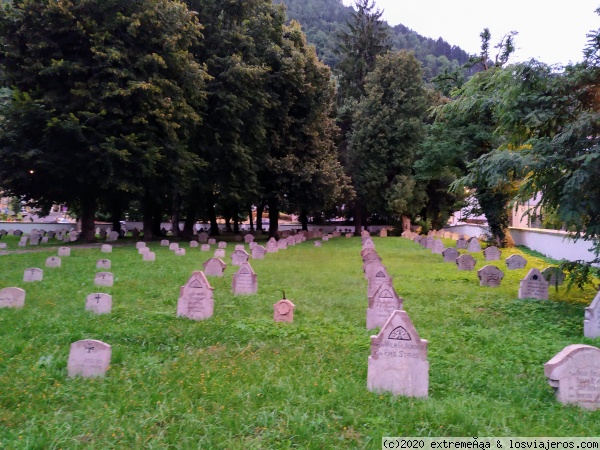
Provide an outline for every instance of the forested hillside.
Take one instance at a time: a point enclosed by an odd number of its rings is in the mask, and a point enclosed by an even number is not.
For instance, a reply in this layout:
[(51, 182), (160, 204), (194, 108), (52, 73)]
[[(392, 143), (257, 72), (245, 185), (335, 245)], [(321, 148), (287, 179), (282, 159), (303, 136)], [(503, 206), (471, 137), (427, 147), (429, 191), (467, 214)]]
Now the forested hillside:
[[(274, 3), (285, 3), (287, 18), (300, 22), (309, 42), (314, 45), (320, 58), (327, 64), (333, 68), (338, 64), (339, 56), (335, 51), (337, 43), (336, 36), (341, 29), (345, 29), (347, 20), (350, 16), (352, 8), (342, 4), (341, 0), (274, 0)], [(428, 80), (446, 68), (453, 69), (468, 61), (469, 55), (459, 47), (451, 45), (441, 38), (435, 39), (425, 37), (401, 24), (391, 27), (392, 46), (397, 49), (405, 49), (414, 51), (417, 58), (423, 65), (424, 78)]]

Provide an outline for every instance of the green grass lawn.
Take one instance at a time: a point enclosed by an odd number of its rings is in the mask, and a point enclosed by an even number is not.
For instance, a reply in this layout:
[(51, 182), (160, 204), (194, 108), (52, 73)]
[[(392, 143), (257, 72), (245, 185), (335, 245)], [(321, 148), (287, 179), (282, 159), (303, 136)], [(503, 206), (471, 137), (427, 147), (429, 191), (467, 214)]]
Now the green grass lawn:
[[(0, 288), (14, 286), (27, 290), (24, 310), (0, 309), (0, 448), (183, 448), (381, 448), (381, 436), (599, 436), (600, 414), (558, 404), (543, 374), (543, 364), (567, 345), (577, 343), (600, 345), (600, 341), (583, 338), (583, 313), (596, 293), (550, 289), (550, 301), (517, 300), (518, 283), (532, 267), (545, 268), (549, 263), (515, 249), (503, 251), (502, 260), (493, 263), (506, 273), (501, 288), (479, 287), (476, 271), (464, 272), (408, 239), (372, 238), (421, 337), (429, 341), (430, 382), (428, 399), (417, 399), (367, 392), (366, 381), (371, 332), (365, 329), (367, 281), (362, 277), (361, 239), (336, 238), (316, 249), (310, 241), (250, 262), (258, 277), (259, 295), (232, 297), (231, 289), (233, 241), (227, 249), (225, 278), (208, 278), (214, 288), (215, 312), (211, 319), (197, 322), (175, 316), (179, 289), (210, 255), (181, 243), (188, 255), (179, 258), (157, 243), (148, 244), (157, 255), (156, 262), (144, 262), (133, 245), (115, 246), (111, 255), (96, 249), (74, 249), (58, 269), (44, 268), (46, 258), (57, 253), (52, 249), (0, 257)], [(112, 363), (105, 379), (68, 379), (66, 367), (70, 343), (82, 339), (98, 339), (112, 345)], [(112, 314), (98, 316), (84, 310), (86, 296), (95, 291), (113, 295)], [(281, 298), (283, 289), (296, 306), (293, 324), (273, 323), (273, 304)], [(116, 284), (111, 288), (97, 288), (93, 283), (96, 260), (110, 257)], [(507, 271), (503, 260), (512, 253), (522, 253), (529, 261), (526, 269)], [(22, 283), (23, 271), (30, 266), (45, 269), (43, 282)], [(10, 251), (16, 249), (18, 238), (6, 236)], [(480, 252), (476, 270), (486, 265)]]

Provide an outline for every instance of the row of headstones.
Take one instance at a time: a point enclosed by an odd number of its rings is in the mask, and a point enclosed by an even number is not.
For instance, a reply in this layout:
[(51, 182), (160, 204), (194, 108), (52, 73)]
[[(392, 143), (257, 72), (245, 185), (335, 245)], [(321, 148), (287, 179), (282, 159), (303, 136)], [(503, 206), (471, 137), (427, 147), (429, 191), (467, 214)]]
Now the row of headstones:
[[(0, 238), (5, 235), (12, 234), (20, 237), (18, 244), (19, 247), (24, 247), (29, 244), (35, 246), (41, 243), (48, 243), (50, 238), (65, 242), (75, 242), (80, 234), (74, 230), (69, 231), (61, 230), (57, 232), (53, 231), (38, 230), (34, 229), (28, 235), (24, 235), (21, 230), (0, 230)], [(7, 244), (5, 243), (0, 243), (0, 249), (7, 249)]]
[(368, 232), (362, 232), (362, 255), (364, 276), (367, 280), (368, 307), (366, 313), (366, 325), (368, 330), (380, 328), (379, 334), (371, 336), (370, 354), (368, 358), (367, 389), (374, 392), (390, 392), (396, 395), (415, 397), (428, 397), (429, 364), (427, 360), (427, 341), (420, 338), (408, 314), (404, 309), (403, 299), (397, 294), (393, 286), (392, 280), (375, 249), (375, 245)]
[[(589, 410), (600, 409), (600, 349), (589, 345), (574, 344), (566, 347), (544, 365), (544, 373), (548, 379), (548, 383), (555, 389), (557, 401), (566, 404), (574, 404)], [(519, 298), (548, 298), (548, 284), (562, 284), (565, 274), (556, 267), (548, 267), (542, 273), (537, 269), (531, 269), (527, 275), (520, 283)], [(396, 360), (397, 351), (390, 351), (390, 348), (397, 348), (391, 342), (393, 333), (399, 324), (407, 330), (407, 339), (413, 332), (410, 325), (406, 323), (407, 318), (398, 311), (391, 314), (388, 322), (384, 324), (377, 338), (372, 339), (372, 359), (374, 353), (380, 358)], [(584, 336), (591, 338), (600, 337), (600, 291), (589, 306), (585, 309)], [(383, 377), (383, 383), (376, 384), (382, 390), (387, 390), (404, 395), (412, 389), (411, 378), (406, 375), (406, 369), (398, 377), (390, 375)], [(486, 266), (478, 271), (481, 286), (498, 286), (504, 274), (501, 270), (493, 266)], [(514, 255), (506, 260), (508, 269), (517, 269), (524, 268), (527, 262), (521, 255)], [(450, 248), (443, 252), (444, 260), (450, 262), (456, 258), (457, 250)], [(461, 255), (469, 262), (463, 270), (472, 270), (475, 265), (472, 255)], [(499, 250), (488, 246), (490, 256), (499, 259)], [(376, 305), (381, 292), (375, 292), (373, 299), (369, 298), (369, 304)], [(404, 384), (397, 386), (393, 380), (406, 380)], [(382, 367), (390, 367), (391, 362), (385, 361)], [(426, 355), (416, 352), (425, 360)], [(420, 375), (426, 378), (428, 374), (424, 373)], [(460, 269), (461, 263), (456, 261)], [(427, 351), (424, 345), (422, 351)], [(404, 365), (398, 364), (403, 369)], [(383, 347), (383, 352), (379, 351)]]

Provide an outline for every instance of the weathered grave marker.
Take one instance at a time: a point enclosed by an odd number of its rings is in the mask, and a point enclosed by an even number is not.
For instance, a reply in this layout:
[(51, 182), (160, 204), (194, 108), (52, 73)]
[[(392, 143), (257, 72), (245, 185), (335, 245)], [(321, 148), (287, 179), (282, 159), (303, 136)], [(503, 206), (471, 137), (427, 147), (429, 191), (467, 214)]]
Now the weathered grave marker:
[(458, 270), (469, 270), (467, 271), (473, 270), (476, 264), (476, 261), (472, 255), (468, 254), (462, 254), (455, 260)]
[(49, 268), (54, 268), (61, 267), (61, 263), (62, 261), (60, 257), (56, 257), (54, 256), (52, 257), (48, 257), (46, 260), (45, 266)]
[(167, 240), (164, 239), (160, 241), (160, 246), (163, 247), (168, 247), (170, 246), (170, 242)]
[(221, 249), (225, 249), (227, 246), (227, 242), (223, 241), (219, 241), (218, 244), (218, 248)]
[(207, 243), (209, 244), (207, 245), (215, 245), (216, 243), (216, 239), (212, 238), (209, 238)]
[(294, 314), (295, 305), (290, 301), (284, 298), (285, 299), (280, 300), (273, 305), (274, 311), (274, 322), (283, 322), (292, 323)]
[(245, 243), (249, 243), (247, 244), (254, 242), (255, 237), (251, 234), (246, 234), (244, 237), (244, 238)]
[(112, 308), (112, 296), (104, 293), (91, 293), (86, 298), (86, 302), (85, 309), (93, 312), (97, 314), (107, 314), (111, 312)]
[(317, 240), (315, 241), (314, 242), (314, 246), (317, 247), (321, 247), (322, 245), (322, 241)]
[(467, 251), (470, 252), (479, 252), (481, 251), (481, 247), (479, 241), (476, 237), (473, 237), (468, 240)]
[(457, 249), (453, 247), (450, 247), (445, 249), (442, 253), (442, 254), (444, 258), (444, 262), (450, 262), (454, 263), (459, 256), (459, 253)]
[(543, 277), (538, 268), (532, 268), (522, 280), (521, 279), (518, 294), (518, 298), (522, 299), (525, 298), (531, 298), (543, 300), (548, 300), (548, 290), (549, 284)]
[(388, 236), (387, 231), (387, 229), (383, 228), (382, 228), (379, 233), (379, 237), (384, 238), (382, 237), (386, 237)]
[(520, 255), (512, 255), (505, 260), (507, 268), (510, 270), (522, 269), (526, 266), (527, 262), (525, 258)]
[(224, 258), (226, 253), (225, 250), (226, 249), (216, 249), (214, 252), (214, 257), (219, 258)]
[(394, 311), (385, 323), (377, 336), (371, 336), (371, 353), (368, 359), (367, 389), (371, 392), (390, 392), (396, 395), (415, 397), (428, 397), (429, 365), (427, 358), (427, 341), (420, 338), (406, 311)]
[(376, 271), (367, 279), (368, 283), (367, 288), (367, 298), (372, 297), (375, 293), (381, 284), (387, 281), (391, 284), (392, 283), (392, 279), (384, 268), (382, 266)]
[(223, 277), (227, 264), (222, 260), (218, 258), (211, 258), (203, 263), (204, 274), (207, 276)]
[(82, 376), (83, 377), (104, 377), (110, 365), (111, 355), (111, 346), (101, 341), (87, 339), (75, 342), (71, 344), (67, 367), (68, 377)]
[(209, 244), (202, 244), (200, 249), (201, 249), (202, 252), (206, 252), (210, 251), (211, 248)]
[(38, 268), (27, 268), (24, 272), (23, 282), (29, 282), (42, 281), (43, 277), (43, 270), (42, 270)]
[(147, 251), (143, 253), (143, 261), (155, 261), (156, 257), (156, 256), (155, 252)]
[(180, 294), (177, 306), (177, 315), (186, 317), (195, 320), (203, 320), (212, 317), (214, 308), (213, 289), (208, 282), (204, 273), (200, 271), (195, 271), (185, 285), (180, 288)]
[(266, 251), (266, 250), (263, 246), (259, 245), (255, 245), (252, 249), (251, 253), (253, 259), (264, 259)]
[(442, 254), (444, 250), (444, 246), (443, 242), (439, 239), (435, 239), (432, 246), (431, 250), (433, 254)]
[(548, 380), (549, 385), (555, 388), (557, 400), (564, 404), (574, 404), (586, 410), (597, 410), (600, 406), (600, 348), (581, 344), (574, 344), (566, 347), (544, 365), (544, 372)]
[(101, 259), (97, 261), (96, 268), (99, 269), (109, 270), (111, 267), (111, 260), (107, 259)]
[(169, 250), (174, 251), (178, 249), (179, 248), (179, 244), (177, 243), (170, 243), (169, 246)]
[(549, 286), (559, 286), (563, 284), (565, 279), (565, 273), (558, 267), (546, 267), (541, 273), (544, 278), (549, 284)]
[(0, 308), (23, 308), (25, 303), (25, 298), (26, 294), (25, 290), (15, 287), (7, 287), (0, 290)]
[(495, 246), (489, 246), (483, 251), (485, 258), (486, 261), (493, 261), (500, 260), (501, 258), (501, 251)]
[(242, 250), (236, 250), (232, 253), (231, 258), (233, 267), (234, 266), (239, 266), (243, 263), (248, 262), (250, 256), (246, 251)]
[(585, 307), (584, 332), (584, 336), (590, 338), (595, 338), (600, 337), (600, 290), (596, 295), (589, 307)]
[(496, 267), (491, 265), (486, 265), (481, 269), (477, 271), (478, 277), (480, 281), (480, 286), (495, 287), (499, 287), (504, 276), (503, 271)]
[(397, 310), (402, 310), (403, 304), (403, 299), (398, 296), (391, 282), (392, 281), (383, 281), (373, 296), (368, 298), (368, 306), (366, 314), (366, 325), (368, 330), (383, 326), (393, 312)]
[(456, 248), (459, 249), (467, 249), (468, 245), (466, 240), (462, 235), (456, 242)]
[(112, 272), (99, 272), (95, 275), (95, 279), (94, 281), (95, 285), (102, 286), (106, 286), (110, 287), (113, 286), (114, 281)]
[(71, 248), (67, 247), (59, 247), (58, 250), (58, 256), (61, 257), (69, 257), (71, 253)]
[(174, 254), (177, 256), (185, 256), (186, 254), (186, 250), (183, 248), (177, 248), (176, 250), (175, 248)]
[(199, 245), (198, 241), (193, 241), (195, 240), (191, 241), (190, 242), (190, 248), (198, 248), (199, 246)]
[(257, 277), (249, 263), (246, 262), (241, 265), (238, 270), (233, 276), (232, 285), (232, 291), (233, 295), (251, 295), (257, 293), (258, 287)]

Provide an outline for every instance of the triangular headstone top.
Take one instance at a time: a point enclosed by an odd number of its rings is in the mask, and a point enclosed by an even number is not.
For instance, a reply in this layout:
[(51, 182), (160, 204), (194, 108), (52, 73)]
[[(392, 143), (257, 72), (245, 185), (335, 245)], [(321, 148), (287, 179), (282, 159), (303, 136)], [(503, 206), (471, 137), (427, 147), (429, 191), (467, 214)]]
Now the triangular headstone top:
[(366, 325), (369, 330), (383, 326), (389, 317), (394, 311), (403, 309), (403, 299), (398, 296), (391, 282), (389, 281), (383, 281), (373, 296), (368, 299), (368, 307), (366, 315)]
[(251, 295), (257, 293), (258, 287), (257, 277), (249, 263), (246, 262), (241, 264), (237, 272), (233, 275), (232, 284), (232, 291), (233, 295)]
[(477, 271), (478, 277), (480, 281), (480, 286), (499, 287), (504, 276), (504, 272), (498, 268), (494, 266), (490, 265), (486, 265), (481, 269)]
[(467, 251), (472, 252), (479, 252), (481, 251), (481, 247), (478, 239), (474, 237), (470, 238), (472, 239), (469, 239), (467, 247)]
[(495, 246), (489, 246), (483, 251), (485, 258), (486, 261), (493, 261), (500, 260), (501, 256), (501, 251)]
[(203, 263), (204, 274), (207, 276), (223, 277), (227, 265), (224, 261), (219, 258), (211, 258)]
[(515, 254), (517, 255), (512, 255), (505, 260), (506, 265), (509, 270), (524, 269), (527, 263), (527, 260), (523, 257), (521, 255)]
[(457, 249), (453, 247), (450, 247), (445, 249), (442, 253), (442, 254), (444, 258), (444, 262), (455, 262), (459, 255), (459, 253)]
[(406, 311), (394, 311), (385, 323), (377, 336), (371, 336), (371, 353), (368, 359), (367, 389), (371, 392), (390, 392), (396, 395), (415, 397), (428, 397), (429, 365), (427, 358), (427, 341), (420, 338)]
[(458, 270), (473, 270), (476, 264), (476, 261), (472, 255), (468, 254), (462, 254), (455, 260)]
[[(595, 338), (600, 337), (600, 290), (596, 295), (589, 307), (585, 307), (584, 333), (584, 336), (590, 338)], [(1, 296), (1, 290), (0, 292), (0, 298)]]
[(195, 271), (185, 285), (181, 287), (177, 307), (177, 315), (186, 317), (195, 320), (203, 320), (212, 317), (214, 308), (213, 289), (208, 282), (203, 272), (199, 271)]
[(549, 284), (543, 277), (538, 268), (532, 268), (522, 280), (521, 279), (518, 294), (518, 298), (522, 299), (525, 298), (532, 298), (542, 300), (548, 300), (548, 290)]

